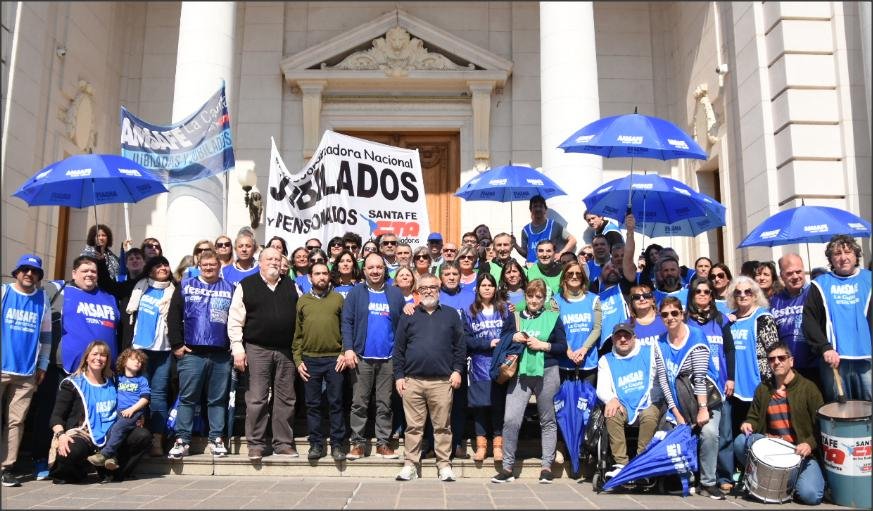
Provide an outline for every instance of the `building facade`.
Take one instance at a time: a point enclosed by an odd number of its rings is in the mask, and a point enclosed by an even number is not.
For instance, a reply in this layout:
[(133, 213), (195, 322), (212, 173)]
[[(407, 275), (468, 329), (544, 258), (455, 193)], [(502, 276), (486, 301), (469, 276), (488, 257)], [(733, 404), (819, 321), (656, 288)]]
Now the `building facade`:
[[(94, 211), (28, 206), (10, 194), (39, 169), (74, 153), (119, 153), (119, 106), (154, 124), (171, 124), (194, 112), (226, 80), (237, 168), (210, 182), (174, 187), (171, 192), (129, 206), (130, 235), (137, 243), (148, 235), (160, 239), (172, 264), (191, 251), (195, 240), (235, 232), (250, 222), (236, 174), (254, 165), (259, 190), (267, 191), (270, 137), (274, 137), (289, 169), (301, 168), (327, 129), (421, 150), (432, 229), (454, 238), (484, 222), (496, 233), (528, 223), (527, 204), (463, 203), (450, 194), (485, 168), (511, 163), (540, 167), (569, 193), (549, 201), (550, 208), (578, 238), (584, 230), (582, 198), (604, 181), (627, 174), (631, 161), (564, 153), (556, 146), (583, 125), (598, 118), (635, 111), (668, 119), (692, 134), (708, 154), (708, 160), (634, 160), (632, 169), (674, 177), (720, 200), (728, 209), (727, 227), (693, 238), (655, 239), (675, 247), (688, 265), (701, 254), (737, 268), (744, 259), (774, 259), (791, 250), (806, 254), (803, 246), (736, 250), (747, 232), (773, 213), (802, 203), (835, 206), (871, 219), (870, 3), (848, 2), (2, 2), (2, 49), (2, 267), (7, 270), (22, 253), (35, 252), (44, 258), (48, 277), (62, 278), (82, 248)], [(120, 204), (97, 207), (97, 220), (113, 228), (116, 254), (125, 235), (124, 209)], [(823, 245), (809, 246), (813, 266), (824, 265)], [(870, 240), (864, 240), (864, 257), (870, 259)]]

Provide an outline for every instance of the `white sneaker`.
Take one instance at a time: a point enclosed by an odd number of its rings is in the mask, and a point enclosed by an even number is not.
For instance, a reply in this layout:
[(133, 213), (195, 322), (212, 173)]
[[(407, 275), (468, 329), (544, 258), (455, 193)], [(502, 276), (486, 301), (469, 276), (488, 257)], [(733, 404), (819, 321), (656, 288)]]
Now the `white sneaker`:
[(209, 441), (208, 443), (211, 453), (216, 457), (225, 457), (228, 455), (228, 451), (220, 437), (219, 437), (214, 440)]
[(168, 454), (168, 459), (180, 459), (185, 456), (188, 456), (190, 447), (188, 443), (178, 438), (170, 450)]
[(620, 464), (617, 464), (613, 465), (612, 470), (609, 471), (604, 474), (604, 479), (607, 480), (612, 478), (618, 475), (620, 471), (624, 468), (624, 465)]
[(456, 480), (455, 475), (450, 467), (444, 467), (439, 470), (439, 480), (443, 482), (451, 482)]
[(398, 475), (396, 477), (396, 481), (411, 481), (418, 478), (416, 467), (412, 465), (405, 464)]

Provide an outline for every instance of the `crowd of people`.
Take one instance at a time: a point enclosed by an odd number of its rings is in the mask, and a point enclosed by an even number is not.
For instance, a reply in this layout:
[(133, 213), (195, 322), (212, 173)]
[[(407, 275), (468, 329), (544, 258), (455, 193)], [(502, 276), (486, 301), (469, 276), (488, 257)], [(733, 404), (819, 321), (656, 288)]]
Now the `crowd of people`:
[[(550, 483), (559, 438), (553, 399), (563, 381), (577, 377), (594, 386), (603, 410), (613, 464), (606, 477), (618, 475), (634, 454), (626, 439), (628, 428), (638, 428), (636, 451), (642, 451), (658, 430), (689, 423), (699, 438), (699, 494), (719, 500), (732, 489), (752, 442), (771, 436), (791, 442), (803, 460), (794, 494), (801, 503), (819, 504), (825, 490), (815, 413), (824, 402), (836, 400), (837, 377), (849, 399), (871, 400), (871, 271), (860, 267), (861, 248), (852, 236), (835, 235), (824, 250), (830, 266), (809, 282), (801, 257), (788, 253), (776, 262), (745, 261), (736, 277), (727, 265), (701, 256), (688, 268), (673, 248), (650, 244), (636, 257), (633, 214), (624, 218), (624, 236), (617, 221), (586, 212), (589, 229), (578, 239), (550, 217), (543, 197), (530, 199), (531, 221), (517, 237), (479, 225), (456, 242), (433, 232), (424, 246), (411, 247), (389, 232), (366, 241), (353, 232), (326, 240), (314, 238), (293, 249), (279, 236), (259, 245), (252, 230), (199, 242), (174, 270), (163, 255), (160, 241), (149, 237), (137, 248), (128, 240), (116, 257), (110, 228), (96, 224), (88, 234), (86, 250), (73, 262), (70, 281), (44, 281), (41, 258), (24, 254), (13, 269), (14, 282), (3, 285), (2, 390), (5, 422), (2, 485), (20, 485), (11, 470), (17, 458), (28, 410), (34, 415), (32, 445), (37, 480), (50, 477), (57, 483), (81, 481), (94, 469), (103, 481), (125, 479), (145, 454), (180, 459), (189, 456), (199, 410), (209, 453), (228, 456), (227, 437), (244, 433), (253, 463), (268, 455), (298, 456), (293, 429), (297, 397), (295, 381), (302, 381), (311, 461), (330, 455), (338, 462), (372, 455), (398, 459), (395, 439), (404, 434), (404, 465), (397, 480), (419, 478), (421, 458), (435, 456), (440, 481), (453, 481), (452, 458), (469, 458), (482, 461), (490, 454), (500, 467), (492, 482), (514, 481), (519, 434), (530, 398), (534, 394), (541, 439), (541, 483)], [(245, 376), (245, 431), (235, 431), (226, 411), (236, 381)], [(372, 420), (375, 452), (371, 452), (367, 421)], [(500, 376), (505, 366), (513, 368), (509, 379)], [(322, 403), (327, 407), (327, 429), (323, 426)]]

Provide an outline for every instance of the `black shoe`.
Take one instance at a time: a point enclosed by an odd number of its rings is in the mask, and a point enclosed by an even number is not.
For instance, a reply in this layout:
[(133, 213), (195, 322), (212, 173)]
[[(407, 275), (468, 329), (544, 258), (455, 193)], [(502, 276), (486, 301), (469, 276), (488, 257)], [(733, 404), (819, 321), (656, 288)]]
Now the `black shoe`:
[(504, 483), (508, 483), (514, 481), (515, 479), (512, 472), (505, 470), (501, 470), (498, 474), (491, 478), (491, 482), (500, 484)]
[(8, 470), (3, 470), (0, 476), (0, 481), (3, 487), (18, 487), (22, 485), (15, 476)]
[(709, 486), (701, 485), (698, 491), (698, 495), (711, 498), (715, 500), (725, 500), (725, 495), (717, 485), (713, 485)]
[(339, 462), (346, 460), (346, 453), (343, 447), (339, 445), (335, 445), (331, 447), (331, 454), (334, 461)]
[(311, 445), (309, 450), (308, 457), (309, 460), (316, 460), (321, 458), (325, 456), (325, 450), (323, 445), (317, 443)]
[(554, 477), (551, 471), (547, 469), (543, 469), (540, 473), (539, 482), (541, 484), (552, 484)]

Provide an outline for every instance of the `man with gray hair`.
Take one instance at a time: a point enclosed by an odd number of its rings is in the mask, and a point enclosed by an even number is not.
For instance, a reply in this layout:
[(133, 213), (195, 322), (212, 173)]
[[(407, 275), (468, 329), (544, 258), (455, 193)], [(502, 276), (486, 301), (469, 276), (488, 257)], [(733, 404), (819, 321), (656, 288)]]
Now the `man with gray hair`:
[(221, 268), (221, 277), (235, 286), (243, 279), (258, 272), (258, 265), (254, 259), (254, 255), (257, 248), (253, 235), (246, 231), (241, 230), (237, 236), (234, 245), (236, 254), (236, 258), (233, 263)]
[[(280, 272), (281, 254), (278, 250), (268, 247), (261, 252), (257, 273), (242, 279), (233, 294), (228, 319), (228, 332), (234, 367), (241, 372), (248, 370), (249, 384), (245, 397), (246, 407), (245, 428), (250, 461), (260, 461), (264, 453), (267, 421), (271, 420), (273, 454), (297, 457), (292, 429), (296, 398), (294, 387), (296, 369), (292, 355), (291, 342), (294, 336), (298, 295), (293, 279)], [(273, 411), (268, 410), (269, 389), (273, 388)]]
[(780, 258), (778, 262), (780, 275), (785, 288), (770, 299), (770, 309), (776, 323), (780, 340), (789, 348), (794, 360), (794, 369), (803, 376), (815, 383), (817, 387), (821, 388), (817, 357), (812, 354), (802, 330), (802, 320), (803, 306), (806, 300), (810, 287), (806, 280), (803, 261), (797, 253), (789, 253)]
[(450, 462), (452, 440), (451, 417), (453, 390), (460, 387), (462, 371), (466, 364), (466, 343), (463, 324), (456, 309), (439, 303), (440, 280), (432, 274), (426, 274), (419, 279), (418, 291), (421, 297), (420, 303), (411, 315), (401, 317), (396, 330), (393, 357), (393, 369), (396, 389), (402, 398), (407, 424), (405, 432), (405, 464), (396, 480), (407, 481), (417, 478), (417, 467), (420, 463), (423, 431), (426, 417), (430, 414), (434, 433), (435, 450), (439, 479), (445, 482), (455, 481)]

